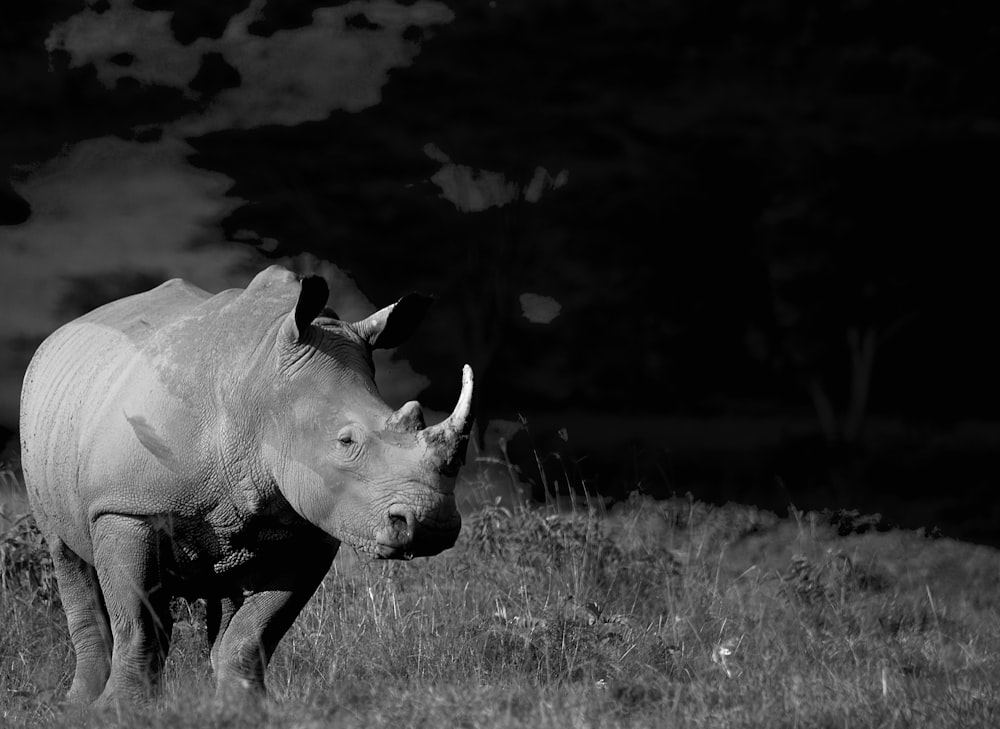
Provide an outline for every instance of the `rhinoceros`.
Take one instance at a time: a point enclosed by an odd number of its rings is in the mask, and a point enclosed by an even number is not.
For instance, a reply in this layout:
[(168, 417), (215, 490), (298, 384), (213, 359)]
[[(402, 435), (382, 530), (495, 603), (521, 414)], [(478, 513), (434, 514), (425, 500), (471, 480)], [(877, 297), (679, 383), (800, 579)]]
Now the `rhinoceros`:
[(327, 307), (329, 288), (320, 277), (301, 278), (280, 266), (270, 266), (246, 286), (213, 295), (180, 279), (105, 305), (61, 327), (42, 343), (27, 369), (22, 392), (20, 428), (23, 470), (31, 506), (50, 550), (76, 658), (70, 700), (144, 702), (153, 695), (170, 641), (172, 596), (206, 598), (210, 657), (219, 696), (263, 694), (265, 669), (275, 647), (327, 573), (342, 542), (376, 558), (397, 559), (438, 554), (454, 545), (462, 525), (453, 492), (471, 428), (472, 370), (466, 364), (455, 410), (438, 425), (426, 428), (420, 404), (412, 400), (394, 411), (381, 397), (375, 385), (372, 349), (397, 346), (423, 318), (429, 298), (412, 294), (362, 320), (343, 322)]

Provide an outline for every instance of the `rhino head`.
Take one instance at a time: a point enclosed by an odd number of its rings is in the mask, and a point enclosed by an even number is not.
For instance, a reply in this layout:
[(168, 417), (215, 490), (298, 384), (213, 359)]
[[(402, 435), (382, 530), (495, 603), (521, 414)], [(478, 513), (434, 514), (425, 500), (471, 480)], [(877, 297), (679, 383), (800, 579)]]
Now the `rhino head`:
[(470, 366), (463, 368), (461, 392), (453, 412), (442, 423), (426, 428), (420, 404), (412, 400), (395, 411), (380, 397), (374, 381), (373, 349), (396, 347), (419, 323), (430, 299), (412, 294), (358, 322), (343, 322), (325, 307), (329, 293), (326, 283), (318, 277), (304, 278), (296, 306), (277, 325), (271, 364), (274, 368), (275, 387), (263, 437), (265, 465), (285, 499), (298, 514), (334, 538), (378, 558), (400, 559), (437, 554), (454, 545), (462, 525), (454, 495), (456, 475), (464, 459), (471, 423), (473, 380)]

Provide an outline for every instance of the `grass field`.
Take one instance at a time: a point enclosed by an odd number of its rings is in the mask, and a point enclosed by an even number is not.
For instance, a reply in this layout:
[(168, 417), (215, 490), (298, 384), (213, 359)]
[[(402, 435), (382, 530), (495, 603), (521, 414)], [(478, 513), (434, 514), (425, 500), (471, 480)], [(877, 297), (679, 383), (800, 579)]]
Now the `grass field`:
[(618, 727), (1000, 727), (1000, 552), (910, 532), (867, 532), (864, 518), (796, 513), (786, 520), (747, 506), (713, 507), (683, 498), (657, 502), (636, 497), (604, 516), (583, 508), (573, 513), (486, 506), (467, 518), (457, 547), (438, 557), (405, 563), (368, 562), (344, 549), (328, 577), (280, 646), (267, 676), (272, 698), (258, 712), (214, 705), (201, 604), (180, 602), (162, 694), (155, 706), (119, 712), (61, 705), (74, 661), (43, 548), (29, 518), (16, 520), (25, 507), (8, 475), (9, 490), (0, 529), (0, 727), (152, 726), (157, 727)]

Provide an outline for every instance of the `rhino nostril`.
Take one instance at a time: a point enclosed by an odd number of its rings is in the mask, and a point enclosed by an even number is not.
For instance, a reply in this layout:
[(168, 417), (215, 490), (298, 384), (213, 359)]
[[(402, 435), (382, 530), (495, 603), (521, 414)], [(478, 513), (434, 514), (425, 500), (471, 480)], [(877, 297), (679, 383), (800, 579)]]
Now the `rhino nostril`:
[(388, 517), (390, 526), (399, 532), (412, 537), (415, 519), (412, 511), (400, 505), (394, 505), (389, 508)]

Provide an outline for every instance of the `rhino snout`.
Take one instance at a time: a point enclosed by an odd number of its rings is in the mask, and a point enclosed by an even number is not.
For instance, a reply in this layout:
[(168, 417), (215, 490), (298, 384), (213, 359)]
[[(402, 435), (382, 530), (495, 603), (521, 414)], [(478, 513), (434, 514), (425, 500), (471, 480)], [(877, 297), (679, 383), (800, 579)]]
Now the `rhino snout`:
[(435, 555), (453, 546), (459, 534), (461, 526), (461, 518), (453, 501), (447, 505), (442, 505), (434, 514), (419, 514), (416, 508), (403, 504), (393, 504), (388, 510), (384, 527), (379, 532), (376, 539), (378, 556), (385, 559), (409, 559), (413, 557)]

